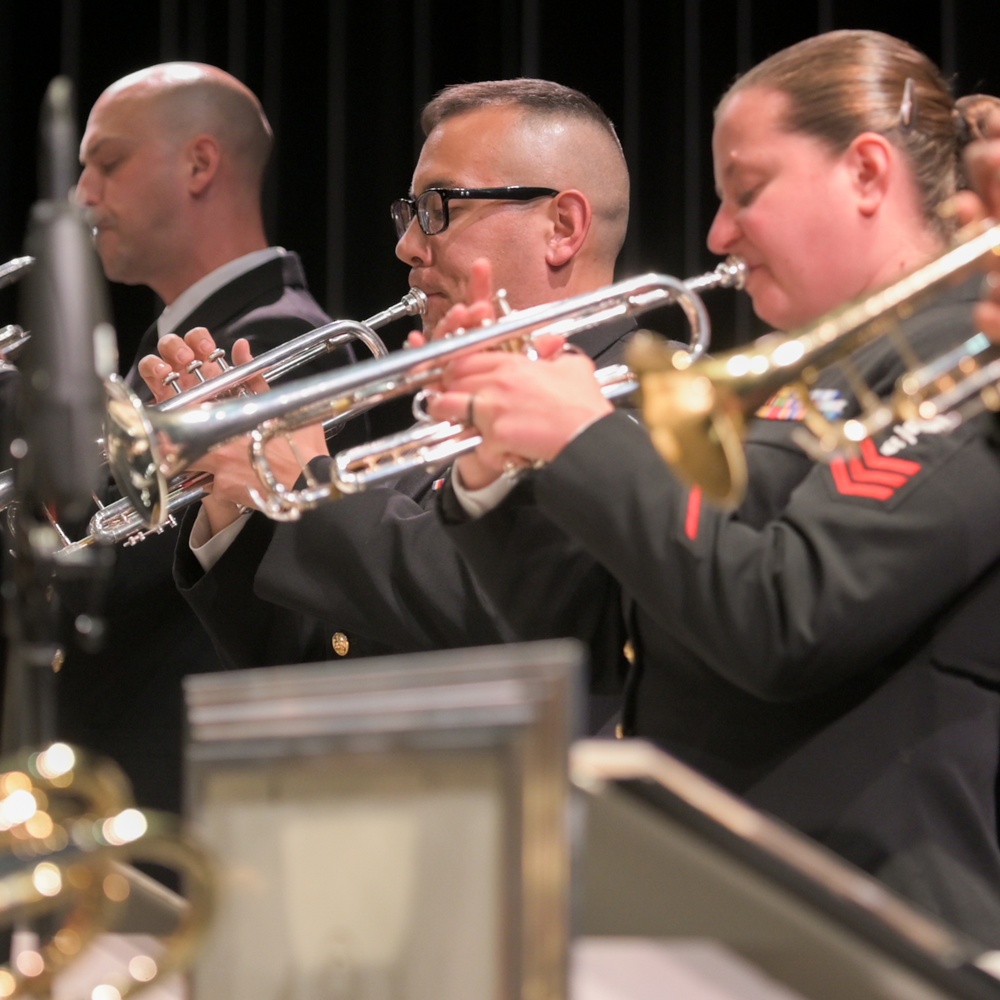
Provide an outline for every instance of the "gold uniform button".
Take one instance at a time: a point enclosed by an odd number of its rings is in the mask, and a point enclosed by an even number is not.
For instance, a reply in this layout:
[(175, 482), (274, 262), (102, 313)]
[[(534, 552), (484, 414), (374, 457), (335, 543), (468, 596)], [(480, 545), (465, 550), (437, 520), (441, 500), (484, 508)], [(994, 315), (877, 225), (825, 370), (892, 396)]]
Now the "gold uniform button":
[(620, 723), (615, 726), (615, 738), (620, 740), (625, 738), (625, 732), (623, 724)]
[(332, 635), (332, 647), (337, 656), (346, 656), (350, 648), (350, 643), (348, 637), (342, 632), (337, 631)]
[(631, 665), (635, 665), (635, 652), (633, 644), (631, 640), (627, 640), (624, 644), (623, 649), (623, 654), (628, 663)]

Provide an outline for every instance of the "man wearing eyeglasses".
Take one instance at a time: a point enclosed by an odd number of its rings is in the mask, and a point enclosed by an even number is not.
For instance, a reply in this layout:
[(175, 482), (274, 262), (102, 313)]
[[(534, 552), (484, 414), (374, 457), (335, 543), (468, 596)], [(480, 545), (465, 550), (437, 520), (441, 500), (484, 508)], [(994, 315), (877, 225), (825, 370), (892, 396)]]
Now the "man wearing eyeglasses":
[[(277, 524), (242, 512), (254, 504), (246, 488), (256, 480), (247, 465), (245, 445), (221, 448), (206, 458), (205, 468), (217, 477), (213, 495), (204, 501), (196, 523), (187, 517), (178, 550), (174, 576), (231, 666), (244, 666), (489, 644), (506, 639), (502, 618), (481, 598), (430, 508), (440, 479), (420, 471), (403, 476), (394, 489), (379, 488), (318, 508), (297, 522)], [(627, 224), (629, 187), (627, 169), (613, 125), (589, 98), (560, 84), (528, 79), (460, 85), (446, 89), (427, 106), (420, 121), (426, 136), (408, 195), (391, 204), (399, 258), (410, 267), (410, 285), (427, 294), (424, 333), (429, 336), (451, 305), (467, 301), (476, 260), (489, 260), (495, 280), (515, 310), (610, 285)], [(620, 361), (629, 322), (580, 333), (577, 346), (603, 365)], [(193, 356), (208, 357), (212, 340), (202, 331), (161, 343), (161, 354), (177, 369)], [(309, 469), (322, 480), (330, 461), (320, 434), (297, 434), (298, 451), (313, 460)], [(153, 386), (168, 365), (152, 356), (140, 368)], [(279, 465), (279, 475), (291, 487), (301, 470)]]
[(392, 212), (398, 235), (397, 256), (411, 267), (409, 283), (429, 296), (424, 328), (431, 331), (452, 303), (465, 302), (471, 262), (480, 257), (490, 260), (497, 287), (504, 289), (514, 310), (559, 299), (611, 283), (615, 260), (624, 240), (628, 213), (628, 177), (616, 136), (604, 116), (581, 94), (547, 82), (518, 80), (448, 87), (427, 106), (420, 121), (426, 137), (412, 180), (410, 197), (393, 203)]

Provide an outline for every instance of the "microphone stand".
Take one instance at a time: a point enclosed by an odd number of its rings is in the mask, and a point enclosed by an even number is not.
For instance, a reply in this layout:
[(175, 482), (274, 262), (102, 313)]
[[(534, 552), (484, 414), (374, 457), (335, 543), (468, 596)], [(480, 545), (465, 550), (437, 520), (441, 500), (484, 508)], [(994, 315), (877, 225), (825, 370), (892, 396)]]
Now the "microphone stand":
[(110, 325), (106, 286), (84, 213), (68, 198), (77, 177), (77, 141), (70, 80), (59, 76), (50, 83), (43, 102), (40, 125), (39, 197), (30, 214), (25, 250), (35, 260), (22, 285), (23, 325), (32, 332), (18, 365), (20, 377), (11, 450), (15, 466), (15, 493), (18, 515), (3, 584), (8, 647), (1, 742), (4, 753), (45, 746), (57, 738), (55, 672), (61, 663), (63, 641), (84, 642), (100, 638), (101, 624), (91, 599), (85, 606), (95, 614), (79, 614), (67, 630), (60, 622), (60, 592), (94, 595), (101, 591), (114, 551), (94, 547), (67, 557), (56, 556), (63, 544), (53, 522), (72, 532), (86, 524), (103, 472), (98, 448), (106, 402), (101, 374), (114, 368), (116, 356), (114, 332)]

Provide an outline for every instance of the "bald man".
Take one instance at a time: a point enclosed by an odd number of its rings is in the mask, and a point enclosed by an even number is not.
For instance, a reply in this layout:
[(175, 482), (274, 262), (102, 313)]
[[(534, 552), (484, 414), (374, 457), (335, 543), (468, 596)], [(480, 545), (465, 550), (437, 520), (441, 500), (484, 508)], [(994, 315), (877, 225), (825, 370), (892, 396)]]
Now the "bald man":
[[(259, 514), (238, 513), (248, 503), (246, 466), (227, 449), (224, 463), (208, 460), (219, 485), (196, 519), (185, 519), (174, 575), (231, 666), (259, 665), (490, 644), (508, 638), (502, 620), (479, 594), (430, 508), (443, 473), (405, 475), (395, 489), (379, 488), (319, 508), (293, 523), (274, 524)], [(516, 309), (552, 301), (610, 284), (628, 220), (629, 176), (614, 128), (601, 110), (583, 94), (552, 82), (525, 79), (468, 84), (447, 88), (428, 105), (421, 119), (426, 136), (408, 195), (391, 206), (398, 234), (397, 256), (410, 267), (410, 283), (429, 297), (424, 327), (429, 333), (451, 305), (467, 300), (474, 261), (485, 258)], [(620, 361), (629, 322), (579, 334), (577, 344), (601, 365)], [(212, 341), (186, 344), (178, 340), (161, 346), (172, 362), (186, 350), (205, 357)], [(142, 367), (154, 386), (166, 363), (149, 357)], [(319, 447), (310, 470), (323, 479), (330, 460)]]
[[(272, 131), (258, 99), (244, 84), (216, 67), (192, 63), (169, 63), (142, 69), (114, 83), (103, 92), (91, 110), (79, 150), (83, 170), (76, 189), (76, 200), (89, 210), (103, 267), (109, 280), (150, 286), (166, 306), (140, 342), (139, 357), (154, 350), (161, 335), (206, 326), (227, 353), (237, 338), (246, 337), (257, 354), (330, 320), (308, 291), (299, 257), (267, 242), (260, 195), (272, 144)], [(220, 669), (211, 641), (173, 585), (171, 570), (175, 533), (169, 531), (130, 548), (120, 547), (107, 605), (107, 641), (99, 654), (70, 653), (59, 677), (58, 725), (62, 736), (115, 757), (132, 779), (139, 804), (178, 811), (181, 803), (182, 677), (189, 673)], [(151, 395), (133, 367), (126, 379), (147, 400)], [(347, 362), (352, 356), (345, 350), (332, 361)]]
[[(156, 324), (145, 334), (136, 357), (153, 352), (160, 336), (198, 326), (208, 326), (219, 345), (228, 349), (236, 338), (246, 336), (257, 353), (330, 320), (308, 292), (301, 264), (295, 254), (267, 245), (260, 196), (272, 145), (272, 131), (258, 99), (243, 83), (216, 67), (193, 63), (166, 63), (135, 72), (108, 87), (93, 106), (81, 143), (80, 158), (83, 168), (76, 190), (77, 201), (90, 211), (98, 252), (109, 280), (148, 285), (166, 305)], [(133, 368), (128, 380), (146, 391)]]

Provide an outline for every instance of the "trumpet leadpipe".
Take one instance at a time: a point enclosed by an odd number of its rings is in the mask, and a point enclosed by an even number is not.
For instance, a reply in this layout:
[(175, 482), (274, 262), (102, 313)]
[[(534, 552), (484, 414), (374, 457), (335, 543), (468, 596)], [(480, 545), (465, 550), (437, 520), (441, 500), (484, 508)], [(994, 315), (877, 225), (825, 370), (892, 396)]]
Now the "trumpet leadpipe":
[(410, 288), (400, 301), (375, 314), (364, 321), (366, 326), (376, 329), (407, 316), (422, 315), (426, 308), (426, 294), (418, 288)]
[(732, 288), (740, 291), (744, 286), (746, 273), (746, 264), (741, 258), (730, 256), (710, 271), (702, 275), (686, 279), (684, 283), (688, 289), (698, 292), (720, 288)]

